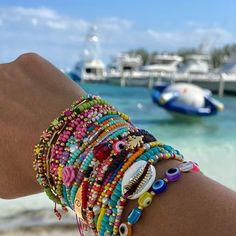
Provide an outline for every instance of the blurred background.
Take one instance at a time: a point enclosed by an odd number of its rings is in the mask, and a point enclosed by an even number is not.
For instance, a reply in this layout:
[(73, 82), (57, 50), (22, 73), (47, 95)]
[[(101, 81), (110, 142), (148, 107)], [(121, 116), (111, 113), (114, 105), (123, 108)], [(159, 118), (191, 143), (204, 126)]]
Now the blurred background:
[[(236, 191), (236, 48), (236, 2), (232, 0), (217, 1), (209, 0), (200, 0), (194, 3), (186, 0), (158, 1), (151, 0), (147, 1), (112, 1), (32, 0), (2, 0), (0, 4), (0, 63), (9, 62), (24, 52), (36, 52), (55, 64), (68, 78), (74, 80), (88, 92), (102, 96), (122, 111), (130, 115), (136, 125), (151, 131), (157, 138), (181, 151), (187, 160), (192, 159), (199, 163), (204, 174)], [(0, 235), (79, 235), (76, 228), (75, 217), (72, 211), (59, 223), (53, 213), (53, 205), (44, 194), (40, 194), (10, 201), (0, 200)]]

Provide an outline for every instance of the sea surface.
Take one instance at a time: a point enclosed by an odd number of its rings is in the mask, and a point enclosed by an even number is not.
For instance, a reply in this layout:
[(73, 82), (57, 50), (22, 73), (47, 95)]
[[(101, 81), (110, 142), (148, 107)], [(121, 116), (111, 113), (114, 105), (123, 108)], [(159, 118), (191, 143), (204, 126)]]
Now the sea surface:
[[(152, 132), (157, 138), (163, 142), (173, 146), (182, 152), (187, 160), (193, 160), (199, 163), (204, 174), (216, 180), (226, 186), (236, 191), (236, 97), (226, 96), (222, 98), (215, 97), (225, 104), (225, 110), (221, 113), (212, 117), (206, 117), (196, 122), (177, 120), (164, 110), (152, 103), (151, 96), (152, 90), (132, 87), (122, 88), (115, 86), (100, 84), (80, 84), (88, 93), (100, 95), (121, 110), (131, 116), (134, 123), (138, 126), (146, 129)], [(52, 212), (53, 204), (48, 200), (44, 194), (40, 194), (15, 200), (0, 200), (0, 235), (54, 235), (43, 231), (47, 225), (56, 230), (59, 226)], [(75, 225), (74, 215), (71, 213), (60, 222), (60, 226), (64, 225), (64, 234), (56, 232), (55, 235), (66, 235), (66, 230), (72, 230), (68, 235), (77, 235)], [(27, 229), (24, 233), (21, 229)]]

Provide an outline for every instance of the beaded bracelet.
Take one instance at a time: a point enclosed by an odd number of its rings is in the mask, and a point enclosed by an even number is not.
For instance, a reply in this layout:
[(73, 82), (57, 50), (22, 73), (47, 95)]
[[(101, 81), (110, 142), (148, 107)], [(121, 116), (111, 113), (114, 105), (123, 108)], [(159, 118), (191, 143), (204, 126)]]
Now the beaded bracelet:
[[(79, 141), (82, 137), (87, 135), (88, 136), (87, 132), (84, 131), (88, 128), (85, 126), (83, 126), (82, 130), (81, 127), (81, 123), (79, 123), (78, 126), (73, 127), (77, 130), (76, 131), (74, 137), (75, 138), (71, 137), (70, 138), (66, 143), (67, 153), (66, 157), (64, 157), (64, 159), (66, 158), (66, 162), (68, 158), (73, 160), (76, 159), (76, 155), (78, 154), (79, 148), (78, 150), (78, 145), (73, 143)], [(79, 132), (80, 136), (78, 140), (76, 137), (76, 135), (78, 130), (81, 132)], [(73, 156), (72, 157), (68, 156), (68, 152), (71, 152)], [(64, 138), (63, 136), (62, 139), (65, 143), (66, 139), (65, 136)], [(84, 119), (86, 118), (86, 117), (83, 113)], [(86, 124), (88, 125), (91, 123), (89, 122)], [(69, 135), (67, 135), (67, 138), (69, 138)], [(114, 113), (113, 110), (112, 113)], [(96, 119), (93, 120), (96, 121)], [(79, 145), (82, 146), (82, 145), (83, 144)], [(103, 108), (102, 106), (101, 108)], [(102, 115), (101, 113), (100, 115)], [(99, 115), (98, 117), (100, 117)], [(94, 131), (96, 131), (95, 129)], [(104, 108), (105, 110), (105, 107)], [(60, 139), (60, 136), (59, 137)], [(62, 150), (63, 152), (63, 149)]]
[[(55, 161), (60, 159), (60, 154), (61, 156), (64, 150), (65, 152), (65, 148), (68, 147), (68, 149), (73, 151), (73, 150), (77, 149), (77, 145), (73, 145), (75, 142), (80, 140), (87, 135), (87, 127), (91, 124), (91, 120), (92, 120), (95, 121), (100, 118), (103, 114), (97, 114), (97, 109), (102, 109), (104, 106), (104, 110), (114, 113), (116, 112), (112, 109), (112, 107), (105, 105), (101, 105), (97, 107), (96, 106), (92, 107), (87, 111), (85, 111), (81, 112), (77, 118), (69, 123), (68, 124), (64, 131), (60, 134), (57, 141), (52, 149), (52, 151), (51, 156), (52, 154), (50, 165), (52, 165), (52, 160), (53, 162), (55, 158)], [(70, 136), (74, 131), (75, 134), (73, 139), (73, 137), (69, 138)], [(54, 174), (51, 170), (51, 175), (55, 178)], [(66, 154), (64, 163), (67, 159), (68, 157)], [(86, 120), (88, 119), (92, 119), (90, 120)]]
[[(80, 165), (81, 172), (80, 170), (77, 175), (81, 176), (79, 177), (81, 178), (77, 179), (77, 185), (79, 185), (83, 177), (86, 172), (87, 169), (92, 161), (92, 157), (91, 152), (87, 152), (89, 153), (86, 158), (80, 159), (80, 161), (75, 164)], [(106, 135), (102, 135), (97, 138), (96, 143), (102, 142), (105, 138), (106, 138), (107, 134)], [(66, 168), (69, 168), (73, 165), (73, 161), (69, 161), (71, 160), (69, 158)], [(123, 131), (125, 127), (121, 125), (123, 125), (123, 123), (116, 125), (116, 128), (121, 127)], [(80, 153), (84, 151), (83, 150), (86, 148), (82, 147), (81, 146), (79, 154)], [(90, 150), (91, 146), (93, 146), (94, 143), (91, 144), (91, 145), (87, 147), (87, 150)]]
[[(118, 235), (122, 213), (128, 199), (134, 199), (141, 194), (148, 191), (155, 179), (155, 170), (154, 166), (161, 160), (175, 159), (183, 162), (183, 157), (178, 151), (167, 145), (163, 144), (146, 131), (136, 128), (127, 115), (118, 111), (99, 97), (87, 95), (79, 98), (55, 120), (51, 124), (49, 128), (43, 132), (39, 143), (35, 148), (35, 160), (33, 165), (36, 172), (39, 184), (43, 186), (46, 193), (51, 200), (58, 204), (61, 204), (64, 210), (68, 207), (75, 211), (80, 220), (91, 228), (96, 235)], [(54, 208), (55, 213), (60, 219), (60, 213)]]
[(44, 187), (44, 190), (50, 199), (59, 204), (62, 204), (60, 199), (56, 195), (56, 194), (53, 190), (53, 180), (49, 176), (48, 172), (49, 172), (50, 153), (53, 142), (55, 140), (56, 136), (60, 134), (65, 127), (68, 122), (77, 116), (75, 115), (78, 114), (86, 109), (91, 105), (100, 104), (105, 104), (105, 101), (98, 97), (87, 95), (89, 96), (84, 96), (80, 98), (72, 104), (71, 108), (67, 109), (56, 119), (54, 119), (48, 129), (41, 135), (39, 144), (35, 146), (34, 152), (35, 156), (35, 159), (33, 163), (34, 168), (37, 173), (36, 177), (39, 184)]
[[(57, 145), (59, 146), (58, 143), (58, 141), (57, 142), (54, 147), (55, 151), (57, 149), (55, 148), (59, 149), (61, 148), (60, 152), (55, 153), (57, 155), (57, 158), (55, 158), (55, 162), (57, 161), (56, 159), (59, 159), (59, 164), (58, 168), (59, 175), (56, 176), (58, 176), (58, 180), (56, 184), (56, 190), (58, 195), (61, 196), (62, 192), (61, 190), (62, 174), (62, 170), (65, 165), (70, 157), (70, 153), (72, 154), (72, 158), (75, 159), (76, 159), (79, 152), (78, 145), (74, 143), (77, 142), (76, 136), (74, 138), (72, 137), (69, 138), (68, 132), (67, 131), (66, 136), (62, 133), (61, 135), (62, 137), (59, 136), (58, 140), (63, 141), (66, 142), (65, 148), (65, 149), (61, 147), (58, 148)], [(83, 127), (82, 132), (80, 132), (80, 137), (78, 138), (82, 138), (86, 134), (85, 129), (87, 128)], [(72, 133), (73, 129), (77, 129), (75, 133), (77, 134), (78, 129), (76, 128), (79, 126), (74, 125), (74, 127), (67, 127)], [(56, 169), (56, 165), (53, 165), (54, 169)], [(51, 161), (51, 167), (54, 163), (52, 163)], [(60, 143), (59, 141), (59, 144), (63, 144), (64, 143)], [(81, 125), (81, 122), (78, 124)], [(53, 156), (54, 153), (53, 152), (52, 155)], [(59, 156), (61, 153), (61, 157)], [(67, 138), (68, 140), (66, 143)], [(83, 115), (86, 117), (84, 114)], [(54, 176), (55, 178), (55, 173)]]
[[(97, 228), (100, 229), (100, 225), (103, 218), (103, 222), (104, 221), (103, 217), (105, 213), (104, 212), (105, 210), (104, 205), (101, 210), (102, 213), (100, 214), (98, 219)], [(171, 155), (162, 155), (166, 158), (169, 159), (171, 156)], [(172, 156), (173, 159), (175, 157), (177, 159), (178, 153), (177, 151), (176, 153), (177, 155), (175, 155), (177, 156), (173, 155)], [(146, 143), (146, 147), (150, 148), (151, 145), (147, 144)], [(158, 145), (163, 145), (158, 142), (155, 143)], [(109, 189), (109, 187), (108, 187), (110, 194), (112, 190), (113, 189)], [(108, 198), (110, 196), (105, 196), (104, 199)], [(180, 160), (182, 160), (182, 156), (179, 156)], [(165, 146), (168, 147), (169, 151), (170, 150), (170, 146)], [(106, 206), (106, 202), (104, 203), (103, 201), (103, 205), (105, 204)], [(152, 154), (155, 154), (155, 152), (152, 152)], [(102, 193), (103, 195), (104, 197), (104, 192)], [(97, 208), (99, 207), (98, 205)], [(119, 223), (118, 221), (117, 224)], [(110, 210), (109, 208), (108, 210)]]
[[(78, 172), (79, 179), (78, 177), (76, 184), (71, 187), (73, 188), (74, 186), (75, 192), (81, 184), (81, 182), (83, 178), (83, 176), (85, 176), (89, 168), (93, 168), (93, 167), (95, 163), (92, 162), (93, 156), (93, 155), (92, 151), (88, 153), (87, 159), (85, 158), (81, 164), (80, 169), (81, 167), (81, 171)], [(119, 129), (115, 131), (113, 135), (115, 137), (122, 134), (122, 133), (127, 132), (128, 132), (128, 128), (126, 127), (122, 127)], [(108, 139), (105, 135), (103, 138), (103, 139), (98, 142), (98, 145), (105, 140), (106, 140), (106, 142), (110, 141), (108, 140), (114, 137), (108, 136)], [(73, 204), (75, 196), (71, 196), (71, 201)]]
[[(142, 185), (142, 182), (133, 189), (133, 194), (129, 193), (130, 196), (128, 196), (127, 192), (122, 194), (116, 194), (116, 200), (111, 201), (107, 208), (107, 212), (105, 217), (103, 217), (103, 221), (101, 224), (105, 224), (106, 219), (110, 218), (114, 224), (114, 228), (111, 230), (110, 226), (107, 225), (106, 230), (104, 227), (103, 231), (107, 230), (106, 231), (106, 235), (112, 232), (118, 232), (118, 228), (123, 210), (126, 203), (127, 196), (132, 199), (137, 195), (135, 188), (140, 192), (144, 192), (148, 188), (155, 177), (155, 169), (151, 166), (156, 164), (158, 161), (166, 159), (175, 159), (181, 161), (184, 159), (181, 155), (178, 155), (178, 152), (169, 146), (156, 142), (157, 146), (155, 147), (151, 144), (146, 144), (147, 152), (137, 158), (135, 163), (127, 170), (122, 182), (125, 182), (123, 184), (122, 191), (125, 185), (131, 187), (135, 182), (135, 178), (140, 177), (142, 181), (147, 178), (149, 170), (149, 176), (152, 176), (152, 181), (151, 179)], [(139, 175), (133, 176), (132, 178), (132, 173), (130, 175), (130, 169), (132, 171), (132, 169), (139, 170)], [(173, 151), (171, 155), (162, 155), (167, 152), (166, 149), (169, 151)], [(150, 163), (149, 167), (145, 174), (145, 167), (146, 163)], [(143, 185), (146, 187), (142, 189)], [(141, 174), (143, 174), (143, 179), (141, 175)], [(144, 164), (142, 165), (139, 164)], [(99, 224), (100, 226), (100, 221)]]
[(133, 209), (130, 213), (128, 217), (127, 222), (124, 222), (119, 225), (119, 235), (122, 236), (131, 236), (132, 232), (132, 225), (133, 225), (138, 222), (141, 216), (144, 209), (151, 205), (152, 202), (154, 197), (162, 193), (167, 190), (168, 183), (176, 182), (177, 181), (181, 178), (182, 174), (180, 173), (196, 172), (200, 172), (199, 166), (195, 163), (190, 161), (189, 162), (185, 161), (177, 166), (178, 167), (168, 169), (165, 173), (165, 177), (163, 179), (159, 179), (155, 180), (150, 189), (150, 190), (143, 193), (139, 196), (138, 201), (138, 206)]

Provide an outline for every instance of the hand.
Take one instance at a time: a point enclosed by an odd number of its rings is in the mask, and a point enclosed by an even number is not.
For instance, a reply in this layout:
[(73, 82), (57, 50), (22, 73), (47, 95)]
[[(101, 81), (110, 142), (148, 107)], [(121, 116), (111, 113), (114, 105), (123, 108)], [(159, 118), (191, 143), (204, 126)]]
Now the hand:
[(34, 158), (33, 153), (34, 146), (38, 143), (41, 134), (43, 130), (47, 129), (51, 121), (55, 118), (79, 96), (83, 95), (84, 91), (79, 88), (74, 82), (70, 80), (62, 73), (47, 61), (36, 54), (30, 53), (21, 56), (11, 63), (0, 65), (0, 128), (1, 132), (0, 145), (0, 198), (14, 198), (35, 193), (42, 191), (41, 187), (37, 184), (32, 164)]

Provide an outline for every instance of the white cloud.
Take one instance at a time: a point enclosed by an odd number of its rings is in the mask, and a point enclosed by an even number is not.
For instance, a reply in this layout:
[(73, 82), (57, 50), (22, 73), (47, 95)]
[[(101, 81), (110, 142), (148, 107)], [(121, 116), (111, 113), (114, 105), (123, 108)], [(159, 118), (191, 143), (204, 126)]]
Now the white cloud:
[(31, 17), (37, 17), (45, 19), (53, 19), (58, 18), (58, 15), (54, 10), (43, 7), (39, 8), (31, 8), (17, 7), (13, 7), (13, 8), (9, 10), (11, 10), (15, 12), (17, 15), (17, 13), (22, 16)]
[[(21, 53), (28, 51), (34, 51), (39, 53), (46, 57), (58, 66), (63, 67), (72, 66), (75, 62), (84, 45), (84, 40), (88, 30), (93, 22), (83, 19), (63, 15), (49, 8), (35, 8), (12, 7), (8, 8), (0, 8), (0, 62), (5, 62), (13, 59)], [(228, 31), (218, 26), (214, 26), (209, 28), (203, 27), (191, 21), (185, 23), (187, 27), (173, 31), (161, 31), (153, 28), (147, 29), (140, 29), (131, 21), (127, 19), (122, 19), (115, 17), (99, 18), (96, 21), (102, 49), (103, 57), (108, 60), (109, 56), (117, 54), (122, 51), (139, 47), (144, 47), (150, 50), (165, 51), (176, 50), (181, 47), (194, 47), (199, 45), (204, 40), (208, 40), (214, 45), (218, 46), (236, 41), (236, 34)]]
[(62, 22), (52, 21), (48, 21), (47, 24), (47, 26), (53, 29), (67, 29), (68, 25), (66, 22)]
[(99, 19), (99, 27), (105, 30), (113, 31), (117, 31), (131, 29), (133, 25), (133, 22), (130, 21), (125, 19), (121, 19), (116, 17), (112, 17), (108, 18), (103, 18)]
[(38, 20), (36, 18), (32, 18), (32, 20), (31, 21), (34, 26), (37, 26), (38, 24)]

